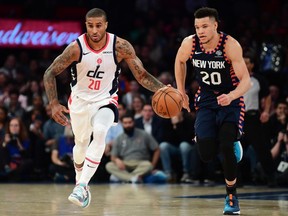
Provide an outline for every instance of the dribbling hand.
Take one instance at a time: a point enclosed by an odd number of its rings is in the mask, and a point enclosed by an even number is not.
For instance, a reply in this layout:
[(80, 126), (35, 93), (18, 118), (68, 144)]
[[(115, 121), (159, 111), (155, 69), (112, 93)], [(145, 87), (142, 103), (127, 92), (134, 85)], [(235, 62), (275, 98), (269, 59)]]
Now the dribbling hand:
[(181, 93), (183, 100), (183, 108), (187, 110), (189, 112), (190, 112), (189, 99), (188, 95), (187, 94), (183, 94), (181, 91)]

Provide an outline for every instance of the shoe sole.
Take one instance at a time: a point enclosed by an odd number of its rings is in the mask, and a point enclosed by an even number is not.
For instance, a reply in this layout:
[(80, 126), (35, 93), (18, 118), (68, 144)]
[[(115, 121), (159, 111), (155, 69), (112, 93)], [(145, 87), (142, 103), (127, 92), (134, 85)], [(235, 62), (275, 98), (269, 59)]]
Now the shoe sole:
[(82, 204), (79, 200), (74, 197), (70, 195), (68, 198), (69, 201), (78, 206), (83, 208), (87, 208), (90, 204), (91, 200), (91, 194), (89, 190), (88, 191), (88, 197), (89, 195), (88, 204), (86, 206), (82, 206)]
[(224, 212), (223, 210), (223, 215), (240, 215), (240, 211), (234, 212)]

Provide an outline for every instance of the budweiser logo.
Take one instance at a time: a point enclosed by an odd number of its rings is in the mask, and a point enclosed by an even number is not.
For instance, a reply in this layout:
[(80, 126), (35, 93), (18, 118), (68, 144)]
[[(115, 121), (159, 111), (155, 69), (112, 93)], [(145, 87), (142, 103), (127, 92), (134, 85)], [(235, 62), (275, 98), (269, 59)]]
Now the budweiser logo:
[(76, 39), (80, 35), (81, 29), (81, 25), (77, 22), (56, 22), (28, 20), (22, 21), (9, 20), (9, 21), (0, 20), (0, 46), (11, 47), (19, 47), (17, 46), (26, 47), (52, 47), (56, 48), (70, 43)]

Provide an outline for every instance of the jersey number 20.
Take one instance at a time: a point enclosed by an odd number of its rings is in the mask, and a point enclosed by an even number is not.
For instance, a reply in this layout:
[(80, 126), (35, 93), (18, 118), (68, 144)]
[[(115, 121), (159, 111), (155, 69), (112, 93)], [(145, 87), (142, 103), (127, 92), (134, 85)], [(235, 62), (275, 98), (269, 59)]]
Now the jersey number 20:
[(210, 73), (210, 74), (205, 71), (201, 71), (200, 73), (202, 76), (202, 81), (208, 85), (217, 85), (221, 84), (221, 74), (218, 72), (214, 72)]

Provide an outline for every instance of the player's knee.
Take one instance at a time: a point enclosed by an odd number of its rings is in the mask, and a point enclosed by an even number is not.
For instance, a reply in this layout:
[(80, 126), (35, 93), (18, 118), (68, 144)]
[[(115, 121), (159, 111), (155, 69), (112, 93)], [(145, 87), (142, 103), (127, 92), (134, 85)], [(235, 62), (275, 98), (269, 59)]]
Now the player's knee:
[(217, 145), (215, 139), (209, 138), (201, 139), (197, 138), (197, 142), (200, 158), (201, 156), (202, 161), (207, 162), (208, 162), (212, 161), (217, 153)]
[(109, 128), (105, 125), (103, 124), (97, 123), (99, 124), (95, 124), (93, 128), (93, 137), (105, 137), (107, 133)]

